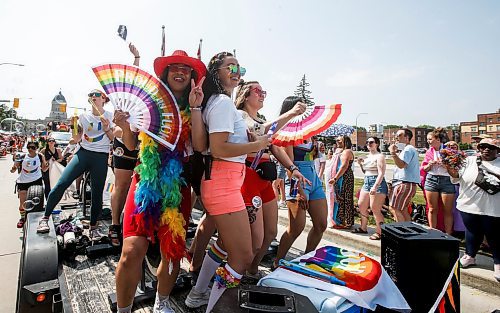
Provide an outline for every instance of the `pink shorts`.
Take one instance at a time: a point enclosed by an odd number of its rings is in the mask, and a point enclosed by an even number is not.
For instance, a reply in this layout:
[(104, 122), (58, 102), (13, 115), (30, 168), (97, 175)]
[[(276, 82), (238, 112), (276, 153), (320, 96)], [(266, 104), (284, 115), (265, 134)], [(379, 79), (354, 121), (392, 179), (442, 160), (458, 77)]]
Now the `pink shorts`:
[(213, 160), (210, 178), (210, 180), (205, 180), (203, 177), (201, 184), (201, 195), (204, 207), (209, 215), (218, 215), (236, 212), (243, 210), (246, 210), (245, 205), (241, 191), (245, 176), (245, 164), (218, 160)]

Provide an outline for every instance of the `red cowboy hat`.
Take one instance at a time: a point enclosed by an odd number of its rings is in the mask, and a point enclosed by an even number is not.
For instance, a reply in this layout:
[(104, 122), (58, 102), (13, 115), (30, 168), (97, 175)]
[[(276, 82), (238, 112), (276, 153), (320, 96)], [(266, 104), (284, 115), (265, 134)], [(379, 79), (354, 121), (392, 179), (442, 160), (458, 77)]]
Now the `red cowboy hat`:
[(154, 62), (154, 69), (157, 76), (160, 77), (164, 71), (167, 66), (171, 64), (184, 64), (189, 66), (196, 72), (197, 78), (196, 84), (206, 73), (206, 68), (202, 61), (196, 58), (189, 57), (185, 51), (181, 50), (177, 50), (170, 56), (157, 57)]

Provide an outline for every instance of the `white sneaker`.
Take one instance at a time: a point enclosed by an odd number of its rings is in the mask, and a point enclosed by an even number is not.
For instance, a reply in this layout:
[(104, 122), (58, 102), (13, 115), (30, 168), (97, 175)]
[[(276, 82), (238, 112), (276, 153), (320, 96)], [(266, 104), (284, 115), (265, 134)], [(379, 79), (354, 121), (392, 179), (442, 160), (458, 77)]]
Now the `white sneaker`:
[(199, 293), (201, 292), (196, 291), (194, 287), (193, 287), (189, 293), (185, 301), (185, 305), (190, 308), (197, 308), (204, 305), (208, 304), (209, 299), (211, 290), (209, 289), (208, 289), (204, 292)]
[(175, 313), (175, 312), (171, 306), (169, 299), (169, 297), (167, 297), (163, 300), (159, 300), (159, 299), (157, 296), (155, 299), (155, 303), (153, 309), (153, 313)]
[(464, 254), (460, 259), (460, 263), (463, 269), (476, 264), (475, 260), (476, 259), (466, 254)]
[(48, 219), (42, 218), (41, 220), (40, 218), (39, 224), (37, 228), (37, 233), (48, 233), (50, 230), (50, 228), (48, 224)]

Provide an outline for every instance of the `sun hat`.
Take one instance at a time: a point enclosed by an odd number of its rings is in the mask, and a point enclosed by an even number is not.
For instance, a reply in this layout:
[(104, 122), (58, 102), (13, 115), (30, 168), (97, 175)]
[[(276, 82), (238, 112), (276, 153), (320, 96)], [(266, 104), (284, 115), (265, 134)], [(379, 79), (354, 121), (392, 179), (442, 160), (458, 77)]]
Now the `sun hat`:
[(482, 144), (486, 144), (491, 145), (497, 148), (498, 149), (500, 149), (500, 147), (498, 141), (498, 140), (491, 138), (484, 138), (479, 142), (478, 147)]
[(154, 70), (157, 76), (161, 77), (166, 67), (171, 64), (183, 64), (187, 65), (193, 69), (197, 75), (197, 79), (196, 84), (206, 73), (206, 68), (202, 61), (196, 58), (189, 57), (185, 51), (181, 50), (175, 50), (171, 56), (167, 56), (157, 57), (154, 61)]
[(487, 134), (481, 134), (473, 136), (470, 138), (476, 140), (479, 139), (492, 138), (492, 136)]

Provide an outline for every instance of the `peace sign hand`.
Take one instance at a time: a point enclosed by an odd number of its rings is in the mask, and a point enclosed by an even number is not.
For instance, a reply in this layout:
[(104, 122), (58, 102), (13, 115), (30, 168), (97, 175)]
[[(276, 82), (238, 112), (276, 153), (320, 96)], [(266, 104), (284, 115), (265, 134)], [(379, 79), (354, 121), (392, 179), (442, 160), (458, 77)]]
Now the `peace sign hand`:
[(199, 82), (198, 85), (195, 85), (194, 79), (191, 79), (191, 90), (189, 96), (189, 103), (190, 107), (197, 107), (201, 106), (202, 101), (204, 97), (202, 86), (205, 79), (205, 77), (202, 77)]

